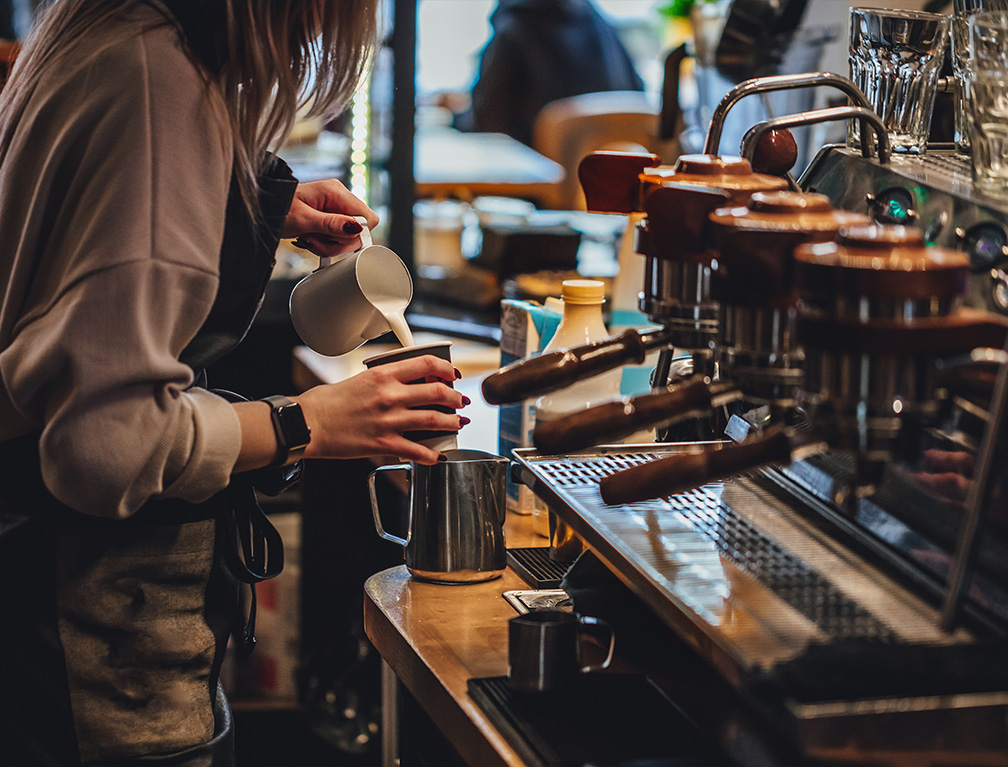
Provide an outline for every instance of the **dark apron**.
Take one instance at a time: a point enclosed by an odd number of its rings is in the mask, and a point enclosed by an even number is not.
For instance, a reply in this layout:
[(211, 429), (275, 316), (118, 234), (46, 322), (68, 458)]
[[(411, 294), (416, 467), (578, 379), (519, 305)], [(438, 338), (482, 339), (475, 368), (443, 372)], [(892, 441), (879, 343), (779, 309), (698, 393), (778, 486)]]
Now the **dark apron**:
[[(213, 563), (205, 584), (203, 618), (214, 637), (214, 653), (205, 700), (214, 717), (214, 739), (180, 752), (94, 762), (105, 767), (127, 767), (152, 763), (182, 767), (222, 767), (234, 764), (233, 735), (228, 704), (217, 682), (229, 635), (235, 634), (241, 646), (251, 649), (253, 620), (245, 620), (239, 586), (276, 575), (282, 565), (282, 546), (279, 536), (255, 503), (251, 477), (237, 477), (228, 488), (200, 505), (174, 500), (149, 501), (129, 520), (99, 519), (78, 513), (57, 501), (47, 490), (41, 478), (37, 432), (0, 445), (0, 765), (61, 767), (81, 764), (58, 622), (59, 568), (64, 566), (67, 540), (129, 539), (133, 530), (139, 538), (171, 537), (173, 529), (191, 523), (213, 523)], [(220, 282), (215, 302), (202, 328), (180, 357), (197, 372), (238, 345), (259, 309), (273, 266), (281, 229), (297, 184), (286, 164), (272, 157), (260, 179), (261, 220), (252, 222), (241, 201), (236, 180), (232, 179), (220, 259)]]

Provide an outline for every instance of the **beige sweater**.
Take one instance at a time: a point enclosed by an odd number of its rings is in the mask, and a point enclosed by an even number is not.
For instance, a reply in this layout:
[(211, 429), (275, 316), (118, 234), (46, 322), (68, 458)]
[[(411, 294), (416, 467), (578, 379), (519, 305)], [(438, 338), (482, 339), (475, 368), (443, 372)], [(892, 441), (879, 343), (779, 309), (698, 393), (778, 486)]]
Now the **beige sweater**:
[(231, 405), (202, 390), (187, 391), (194, 373), (177, 358), (209, 313), (218, 283), (218, 261), (231, 168), (232, 147), (219, 125), (223, 108), (184, 53), (176, 31), (166, 25), (141, 35), (139, 24), (160, 19), (151, 8), (140, 7), (131, 23), (117, 25), (112, 33), (60, 54), (12, 127), (11, 147), (0, 167), (0, 441), (40, 430), (42, 469), (47, 488), (62, 502), (89, 515), (127, 517), (153, 496), (201, 502), (226, 485), (240, 449), (240, 426)]

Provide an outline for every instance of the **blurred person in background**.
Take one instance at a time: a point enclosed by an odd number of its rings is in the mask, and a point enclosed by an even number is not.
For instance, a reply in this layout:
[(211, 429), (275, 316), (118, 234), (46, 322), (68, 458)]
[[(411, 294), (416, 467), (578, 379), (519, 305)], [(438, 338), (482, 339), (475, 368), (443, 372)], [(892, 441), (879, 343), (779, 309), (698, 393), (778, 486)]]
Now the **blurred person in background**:
[(481, 54), (478, 76), (469, 95), (469, 108), (462, 108), (458, 98), (445, 105), (457, 112), (452, 125), (460, 130), (505, 133), (528, 145), (532, 144), (532, 126), (537, 115), (546, 104), (559, 99), (587, 93), (618, 90), (643, 91), (644, 85), (615, 29), (605, 20), (590, 0), (500, 0), (491, 16), (492, 35)]

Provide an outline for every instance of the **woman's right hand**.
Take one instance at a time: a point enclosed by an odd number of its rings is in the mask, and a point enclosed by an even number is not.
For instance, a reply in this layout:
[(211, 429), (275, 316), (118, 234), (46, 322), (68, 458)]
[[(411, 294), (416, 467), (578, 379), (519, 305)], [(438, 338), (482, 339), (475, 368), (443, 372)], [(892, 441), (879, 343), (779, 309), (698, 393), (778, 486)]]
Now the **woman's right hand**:
[[(456, 431), (468, 421), (456, 414), (421, 408), (428, 405), (442, 405), (457, 411), (468, 402), (448, 384), (458, 376), (451, 363), (430, 355), (377, 366), (338, 383), (316, 386), (295, 398), (301, 406), (312, 434), (305, 458), (337, 458), (341, 459), (391, 455), (429, 465), (438, 462), (438, 451), (402, 437), (404, 432), (416, 430)], [(427, 383), (408, 383), (419, 380)]]

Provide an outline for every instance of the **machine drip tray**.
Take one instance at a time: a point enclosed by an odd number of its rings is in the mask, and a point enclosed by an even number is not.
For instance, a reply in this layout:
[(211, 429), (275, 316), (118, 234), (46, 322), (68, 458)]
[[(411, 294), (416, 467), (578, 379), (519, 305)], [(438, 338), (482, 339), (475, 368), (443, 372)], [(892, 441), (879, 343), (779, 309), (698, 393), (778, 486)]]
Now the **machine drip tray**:
[(538, 589), (552, 589), (560, 587), (561, 581), (572, 563), (568, 561), (556, 561), (549, 556), (550, 547), (531, 547), (529, 548), (513, 548), (507, 549), (507, 562), (511, 569), (533, 588)]
[(579, 676), (569, 688), (553, 693), (519, 693), (512, 690), (506, 677), (475, 678), (468, 681), (468, 693), (527, 764), (533, 767), (581, 767), (588, 764), (627, 767), (727, 767), (731, 763), (704, 734), (687, 719), (643, 674), (590, 673)]

